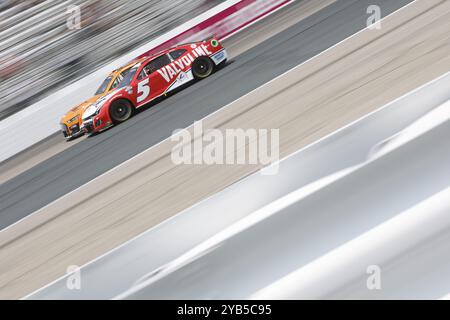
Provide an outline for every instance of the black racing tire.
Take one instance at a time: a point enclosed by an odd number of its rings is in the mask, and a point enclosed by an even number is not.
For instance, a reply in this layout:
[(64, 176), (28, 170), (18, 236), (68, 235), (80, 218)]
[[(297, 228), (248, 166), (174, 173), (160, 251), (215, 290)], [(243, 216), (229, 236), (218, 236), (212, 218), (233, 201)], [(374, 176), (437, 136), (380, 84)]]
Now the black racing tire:
[(127, 120), (131, 117), (133, 113), (133, 109), (132, 105), (129, 101), (125, 100), (121, 99), (123, 100), (117, 100), (112, 103), (109, 109), (109, 113), (112, 121), (116, 124), (123, 122)]
[(204, 56), (201, 56), (194, 61), (192, 67), (192, 72), (195, 78), (198, 79), (202, 79), (206, 78), (212, 74), (214, 70), (214, 65), (213, 61), (209, 58)]

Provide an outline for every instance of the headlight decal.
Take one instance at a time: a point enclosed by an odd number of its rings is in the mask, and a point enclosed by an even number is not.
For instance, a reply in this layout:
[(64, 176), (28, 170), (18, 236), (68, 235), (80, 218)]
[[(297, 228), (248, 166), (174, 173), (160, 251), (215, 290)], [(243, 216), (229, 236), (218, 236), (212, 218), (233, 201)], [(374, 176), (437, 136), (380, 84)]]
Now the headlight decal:
[(78, 121), (78, 116), (76, 116), (72, 118), (68, 121), (68, 123), (72, 123)]
[(94, 115), (97, 111), (97, 107), (96, 105), (93, 105), (89, 106), (83, 114), (83, 120), (86, 119), (87, 119)]

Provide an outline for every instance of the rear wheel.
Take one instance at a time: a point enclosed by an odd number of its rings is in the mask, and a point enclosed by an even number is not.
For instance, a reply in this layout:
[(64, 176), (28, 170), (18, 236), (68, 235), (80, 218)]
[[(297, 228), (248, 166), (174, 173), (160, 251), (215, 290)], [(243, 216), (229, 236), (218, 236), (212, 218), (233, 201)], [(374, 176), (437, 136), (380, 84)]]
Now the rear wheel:
[(211, 75), (214, 69), (214, 65), (212, 61), (207, 57), (198, 57), (194, 62), (192, 66), (192, 70), (193, 74), (196, 79), (202, 79), (207, 77)]
[(131, 117), (133, 109), (131, 104), (129, 101), (125, 100), (118, 100), (114, 102), (113, 102), (109, 110), (112, 121), (117, 124), (123, 122), (127, 120)]

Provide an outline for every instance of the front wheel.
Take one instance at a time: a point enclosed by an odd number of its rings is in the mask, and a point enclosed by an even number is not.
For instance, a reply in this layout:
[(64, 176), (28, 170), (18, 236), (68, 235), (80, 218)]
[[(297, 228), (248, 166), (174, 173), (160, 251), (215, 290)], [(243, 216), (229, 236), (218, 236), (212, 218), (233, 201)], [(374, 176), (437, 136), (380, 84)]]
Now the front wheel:
[(211, 75), (214, 69), (214, 65), (212, 61), (207, 57), (198, 57), (194, 62), (192, 66), (192, 70), (193, 74), (196, 79), (202, 79), (207, 77)]
[(113, 122), (117, 124), (123, 122), (127, 120), (131, 117), (133, 109), (131, 104), (129, 101), (123, 100), (116, 100), (118, 101), (114, 101), (110, 107), (110, 116)]

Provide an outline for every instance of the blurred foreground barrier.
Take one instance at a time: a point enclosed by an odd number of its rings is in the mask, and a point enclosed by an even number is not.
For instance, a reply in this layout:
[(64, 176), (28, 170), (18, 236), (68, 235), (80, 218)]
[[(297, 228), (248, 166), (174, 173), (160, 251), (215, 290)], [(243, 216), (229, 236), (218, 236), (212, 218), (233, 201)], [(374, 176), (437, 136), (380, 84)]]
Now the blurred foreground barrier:
[(9, 158), (55, 133), (59, 130), (59, 118), (70, 108), (89, 98), (109, 72), (123, 65), (136, 57), (150, 54), (179, 43), (205, 39), (213, 35), (221, 39), (228, 37), (258, 20), (268, 15), (278, 9), (292, 2), (294, 0), (229, 0), (155, 39), (143, 46), (103, 67), (97, 71), (53, 94), (45, 98), (31, 106), (7, 118), (0, 122), (0, 162)]

